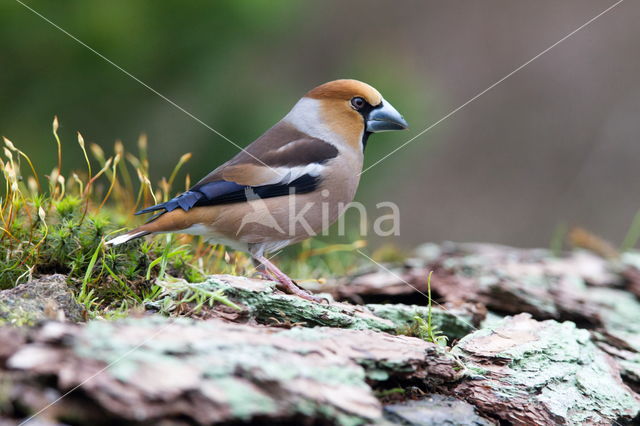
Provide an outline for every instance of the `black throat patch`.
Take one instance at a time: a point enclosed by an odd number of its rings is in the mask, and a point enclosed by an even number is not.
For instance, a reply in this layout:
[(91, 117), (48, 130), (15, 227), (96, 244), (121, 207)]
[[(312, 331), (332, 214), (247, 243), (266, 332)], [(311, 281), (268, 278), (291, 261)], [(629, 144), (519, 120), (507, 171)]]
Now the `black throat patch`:
[(363, 118), (364, 129), (362, 137), (362, 149), (364, 153), (368, 140), (368, 139), (372, 132), (369, 132), (366, 130), (367, 126), (367, 122), (371, 111), (382, 106), (382, 103), (378, 107), (374, 107), (368, 103), (358, 111)]

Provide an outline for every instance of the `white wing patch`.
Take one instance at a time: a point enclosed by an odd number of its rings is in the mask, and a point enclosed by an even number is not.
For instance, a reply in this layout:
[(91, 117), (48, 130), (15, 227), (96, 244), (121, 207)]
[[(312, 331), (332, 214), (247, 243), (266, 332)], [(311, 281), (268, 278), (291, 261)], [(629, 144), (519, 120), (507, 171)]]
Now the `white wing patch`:
[(282, 177), (278, 183), (288, 184), (294, 181), (302, 176), (306, 174), (316, 177), (320, 176), (325, 167), (324, 165), (316, 163), (303, 166), (287, 167), (277, 167), (276, 170), (280, 173)]

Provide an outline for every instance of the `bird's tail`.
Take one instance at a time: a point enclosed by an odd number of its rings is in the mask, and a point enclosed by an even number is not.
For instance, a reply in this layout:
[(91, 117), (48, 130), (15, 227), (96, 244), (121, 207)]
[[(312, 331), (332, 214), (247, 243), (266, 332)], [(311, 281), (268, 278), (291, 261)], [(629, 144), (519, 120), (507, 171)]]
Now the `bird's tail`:
[(110, 240), (106, 241), (106, 245), (117, 245), (122, 244), (127, 242), (147, 235), (152, 232), (145, 230), (141, 230), (140, 228), (136, 228), (126, 233), (121, 235), (120, 235)]
[(174, 232), (178, 232), (183, 229), (187, 228), (193, 223), (189, 221), (189, 214), (194, 211), (186, 212), (181, 209), (176, 209), (170, 212), (164, 211), (150, 218), (148, 222), (136, 228), (114, 238), (106, 242), (106, 244), (117, 245), (151, 234)]

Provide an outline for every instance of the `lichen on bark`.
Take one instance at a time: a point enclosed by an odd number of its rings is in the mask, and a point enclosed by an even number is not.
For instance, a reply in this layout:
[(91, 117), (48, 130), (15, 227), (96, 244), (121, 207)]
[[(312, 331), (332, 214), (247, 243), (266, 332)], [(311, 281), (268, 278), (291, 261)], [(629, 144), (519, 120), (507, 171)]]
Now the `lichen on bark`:
[[(385, 424), (383, 405), (417, 397), (423, 400), (396, 406), (407, 419), (431, 411), (430, 394), (447, 395), (437, 400), (481, 417), (477, 422), (521, 424), (627, 424), (640, 420), (640, 303), (628, 286), (637, 278), (630, 262), (603, 259), (581, 251), (556, 257), (546, 250), (523, 250), (500, 246), (447, 244), (432, 246), (391, 274), (385, 271), (358, 275), (351, 284), (325, 286), (334, 297), (357, 301), (379, 300), (395, 303), (357, 305), (333, 301), (318, 305), (280, 292), (272, 282), (225, 275), (211, 276), (201, 283), (167, 282), (161, 299), (147, 304), (147, 313), (114, 322), (96, 321), (78, 325), (38, 320), (33, 328), (0, 327), (0, 374), (3, 378), (0, 405), (15, 420), (95, 375), (48, 413), (52, 420), (83, 424), (98, 421), (145, 423), (184, 421), (197, 424), (256, 422), (355, 424)], [(453, 349), (401, 334), (418, 317), (427, 318), (426, 278), (431, 269), (434, 299), (431, 326), (445, 332)], [(218, 295), (204, 303), (184, 301), (185, 290)], [(394, 394), (395, 400), (380, 396)]]
[(620, 379), (619, 369), (613, 359), (603, 352), (592, 342), (588, 331), (579, 329), (572, 322), (534, 321), (529, 314), (521, 314), (514, 317), (508, 317), (488, 329), (481, 330), (464, 337), (453, 350), (467, 367), (476, 368), (482, 371), (481, 377), (457, 385), (454, 392), (483, 409), (492, 411), (498, 416), (515, 424), (550, 424), (558, 422), (572, 424), (608, 424), (620, 418), (632, 419), (640, 409), (640, 399)]
[[(114, 421), (152, 422), (161, 420), (185, 418), (200, 425), (241, 420), (278, 419), (292, 422), (296, 419), (322, 419), (335, 424), (361, 424), (381, 421), (381, 405), (372, 392), (367, 372), (382, 371), (386, 375), (373, 380), (429, 380), (433, 383), (451, 382), (459, 376), (453, 359), (446, 356), (432, 344), (415, 338), (372, 331), (331, 328), (296, 328), (292, 330), (228, 323), (219, 320), (199, 321), (183, 318), (171, 319), (156, 316), (108, 322), (92, 321), (84, 327), (70, 324), (50, 323), (40, 329), (33, 330), (27, 343), (15, 347), (7, 356), (6, 367), (21, 374), (14, 376), (18, 382), (10, 397), (12, 403), (37, 411), (41, 407), (32, 405), (35, 399), (26, 399), (18, 390), (27, 386), (46, 394), (60, 394), (82, 383), (83, 392), (61, 400), (59, 411), (81, 403), (87, 397), (98, 403), (102, 415)], [(38, 388), (38, 379), (45, 376), (58, 378), (53, 388)], [(81, 410), (75, 414), (85, 422), (92, 418), (94, 408), (89, 405), (86, 412)], [(10, 330), (0, 328), (1, 339)]]

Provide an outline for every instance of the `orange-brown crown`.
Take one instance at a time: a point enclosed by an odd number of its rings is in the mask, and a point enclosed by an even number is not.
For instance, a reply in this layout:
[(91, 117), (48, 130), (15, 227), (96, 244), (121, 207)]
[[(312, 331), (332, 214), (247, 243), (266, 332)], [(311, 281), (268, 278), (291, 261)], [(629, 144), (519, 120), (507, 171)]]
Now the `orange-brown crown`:
[(341, 79), (325, 83), (309, 91), (305, 96), (309, 98), (317, 99), (336, 100), (343, 100), (347, 101), (355, 97), (361, 97), (367, 101), (370, 105), (377, 106), (382, 102), (382, 96), (376, 89), (367, 84), (357, 80), (349, 79)]

